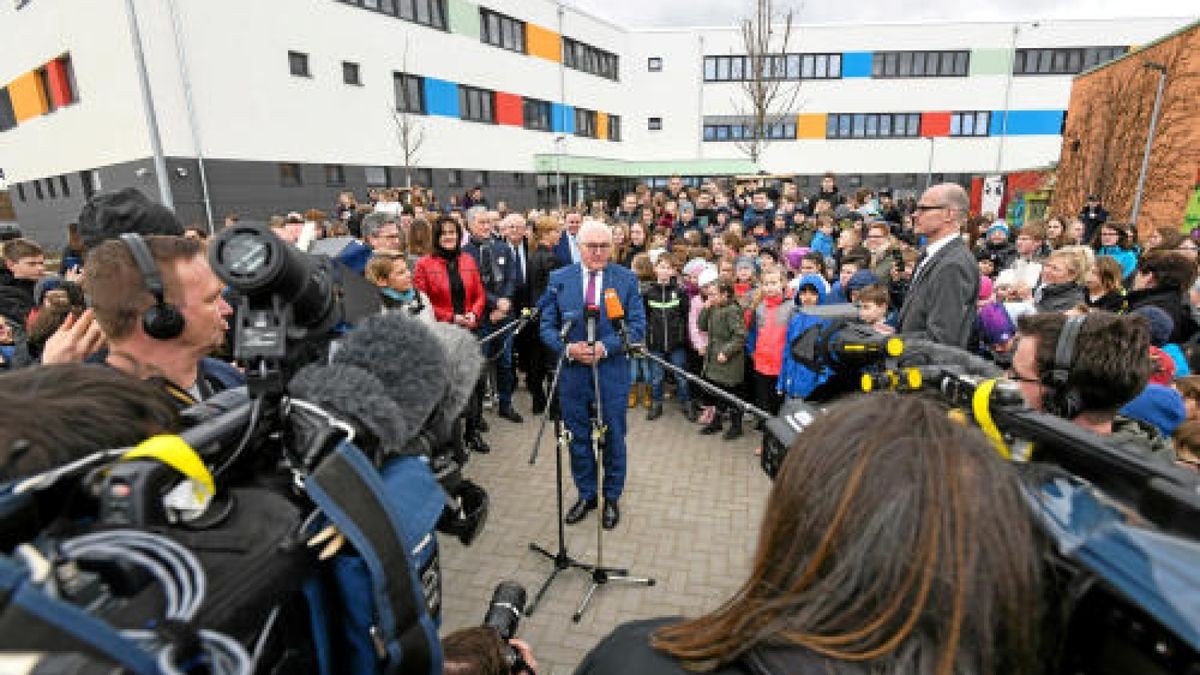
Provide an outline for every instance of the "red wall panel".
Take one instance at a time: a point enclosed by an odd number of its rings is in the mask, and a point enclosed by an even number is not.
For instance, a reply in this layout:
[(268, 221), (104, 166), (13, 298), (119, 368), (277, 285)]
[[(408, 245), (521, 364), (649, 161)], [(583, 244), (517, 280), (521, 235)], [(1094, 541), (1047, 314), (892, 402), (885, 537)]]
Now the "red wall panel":
[(521, 96), (502, 92), (496, 92), (496, 120), (497, 124), (522, 127), (524, 123), (523, 100)]
[(949, 136), (950, 130), (951, 112), (924, 112), (921, 118), (921, 136), (926, 137), (944, 137)]
[(75, 99), (71, 86), (69, 77), (64, 60), (60, 58), (49, 62), (46, 66), (49, 83), (49, 94), (56, 108), (72, 104)]

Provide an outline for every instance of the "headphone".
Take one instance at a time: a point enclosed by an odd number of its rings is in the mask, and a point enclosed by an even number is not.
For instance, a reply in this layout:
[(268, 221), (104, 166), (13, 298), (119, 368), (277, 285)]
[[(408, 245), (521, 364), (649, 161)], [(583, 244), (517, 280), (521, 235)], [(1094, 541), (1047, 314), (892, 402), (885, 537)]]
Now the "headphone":
[(1042, 400), (1043, 410), (1069, 420), (1083, 413), (1083, 403), (1081, 394), (1076, 388), (1068, 385), (1069, 374), (1079, 334), (1086, 319), (1086, 315), (1068, 317), (1064, 323), (1056, 344), (1053, 368), (1042, 377), (1042, 383), (1047, 387)]
[(161, 275), (154, 261), (149, 247), (143, 238), (137, 233), (122, 233), (119, 238), (129, 250), (140, 272), (144, 289), (155, 297), (155, 304), (145, 310), (141, 317), (141, 324), (145, 333), (152, 338), (159, 340), (169, 340), (177, 337), (183, 332), (185, 325), (184, 317), (177, 307), (164, 301), (164, 288)]

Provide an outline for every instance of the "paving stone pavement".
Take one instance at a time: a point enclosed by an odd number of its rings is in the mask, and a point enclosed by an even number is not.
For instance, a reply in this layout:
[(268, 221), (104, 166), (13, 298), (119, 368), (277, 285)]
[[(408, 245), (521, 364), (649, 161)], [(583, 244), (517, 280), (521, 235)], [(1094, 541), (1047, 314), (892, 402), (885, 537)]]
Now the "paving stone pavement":
[[(669, 399), (662, 419), (646, 422), (644, 408), (628, 411), (628, 469), (618, 528), (603, 534), (604, 565), (627, 567), (631, 575), (653, 577), (657, 585), (648, 588), (611, 584), (598, 590), (578, 625), (570, 620), (590, 581), (590, 575), (574, 569), (561, 572), (532, 616), (523, 617), (517, 636), (532, 644), (542, 675), (571, 674), (588, 650), (620, 623), (635, 619), (668, 615), (694, 616), (712, 609), (731, 595), (747, 575), (770, 482), (761, 469), (753, 452), (761, 437), (748, 424), (746, 436), (733, 442), (698, 434), (699, 426), (689, 422)], [(515, 402), (526, 422), (517, 425), (486, 411), (491, 430), (486, 436), (493, 452), (472, 457), (465, 473), (489, 492), (491, 509), (484, 530), (469, 548), (442, 536), (443, 632), (480, 624), (496, 583), (511, 579), (523, 585), (532, 598), (554, 564), (528, 548), (532, 541), (553, 552), (557, 549), (555, 478), (555, 440), (549, 423), (535, 466), (528, 463), (539, 420), (530, 415), (529, 397), (521, 390)], [(595, 562), (597, 509), (582, 522), (566, 528), (567, 549), (572, 556), (585, 562)], [(564, 509), (577, 498), (564, 453)]]

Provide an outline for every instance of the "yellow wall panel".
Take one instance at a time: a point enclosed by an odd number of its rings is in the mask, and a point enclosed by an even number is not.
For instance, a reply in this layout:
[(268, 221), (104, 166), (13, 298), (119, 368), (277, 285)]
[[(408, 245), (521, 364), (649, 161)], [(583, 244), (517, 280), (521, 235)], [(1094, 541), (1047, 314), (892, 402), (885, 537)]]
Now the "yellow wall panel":
[(826, 138), (826, 131), (827, 115), (823, 113), (808, 113), (798, 115), (797, 130), (798, 138)]
[(46, 93), (36, 72), (32, 71), (18, 77), (10, 83), (9, 89), (15, 117), (18, 123), (46, 113), (49, 109)]
[(597, 112), (597, 131), (596, 138), (604, 140), (608, 138), (609, 122), (608, 114), (603, 112)]
[(558, 33), (528, 22), (525, 27), (526, 31), (526, 41), (527, 53), (532, 56), (536, 56), (556, 62), (561, 62), (562, 56), (561, 38)]

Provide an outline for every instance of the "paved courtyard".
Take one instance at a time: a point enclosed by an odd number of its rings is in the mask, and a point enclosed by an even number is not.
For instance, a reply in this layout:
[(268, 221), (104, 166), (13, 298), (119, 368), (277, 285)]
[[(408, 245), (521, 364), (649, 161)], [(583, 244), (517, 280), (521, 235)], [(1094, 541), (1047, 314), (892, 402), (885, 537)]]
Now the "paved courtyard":
[[(614, 584), (599, 589), (578, 625), (570, 620), (591, 578), (579, 570), (562, 571), (532, 616), (523, 618), (517, 635), (532, 644), (543, 675), (571, 674), (588, 650), (621, 621), (665, 615), (697, 615), (713, 608), (734, 592), (749, 570), (759, 521), (770, 484), (753, 453), (760, 436), (748, 424), (746, 436), (732, 443), (698, 434), (699, 426), (684, 419), (674, 401), (667, 400), (663, 418), (647, 423), (644, 408), (629, 411), (629, 467), (618, 528), (603, 535), (604, 564), (628, 568), (632, 575), (653, 577), (658, 583), (650, 588)], [(473, 455), (466, 474), (485, 487), (491, 498), (491, 511), (484, 531), (469, 548), (443, 536), (443, 632), (480, 623), (496, 583), (513, 579), (525, 587), (531, 599), (554, 565), (529, 549), (530, 541), (556, 551), (555, 450), (552, 425), (548, 425), (535, 466), (528, 463), (539, 420), (531, 418), (529, 398), (522, 390), (515, 400), (526, 421), (518, 426), (487, 412), (491, 430), (486, 436), (494, 451), (488, 455)], [(565, 528), (568, 552), (585, 562), (595, 562), (597, 510), (581, 523)], [(565, 508), (569, 508), (576, 496), (564, 454)]]

